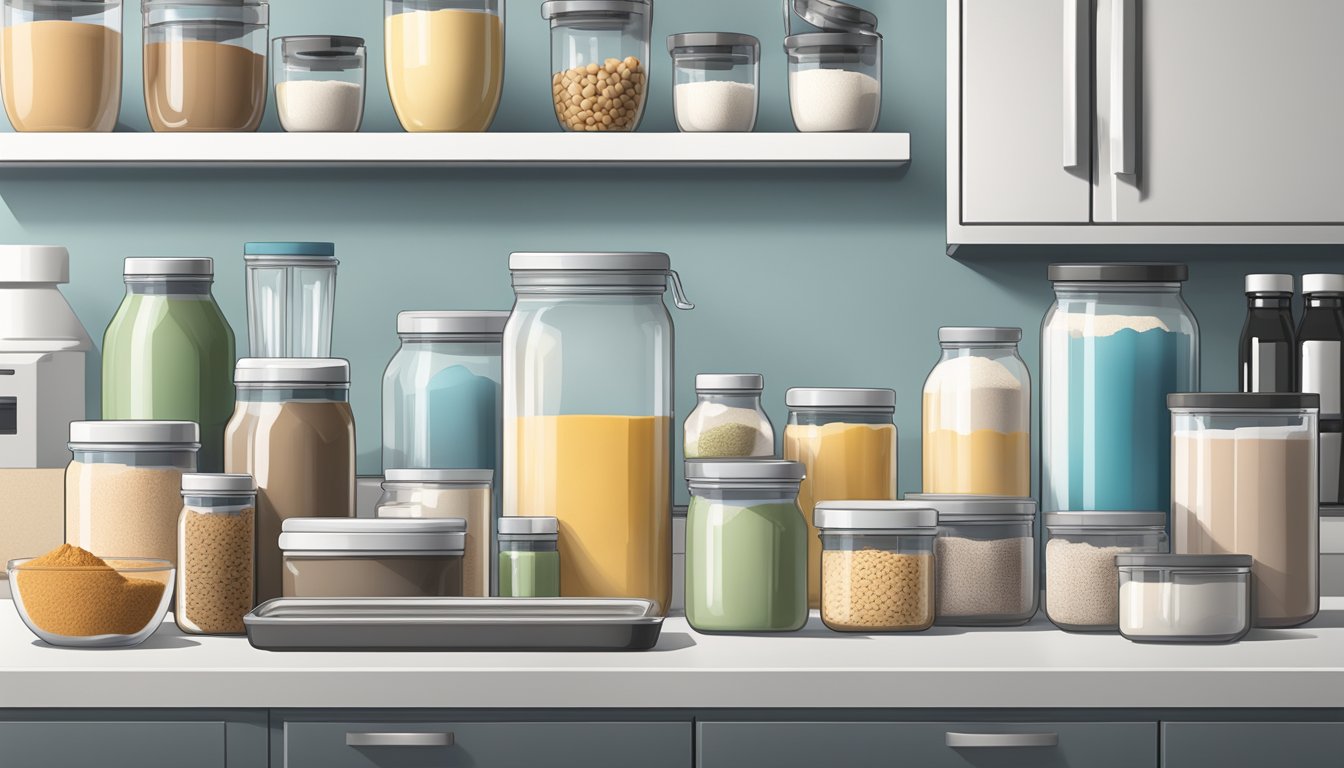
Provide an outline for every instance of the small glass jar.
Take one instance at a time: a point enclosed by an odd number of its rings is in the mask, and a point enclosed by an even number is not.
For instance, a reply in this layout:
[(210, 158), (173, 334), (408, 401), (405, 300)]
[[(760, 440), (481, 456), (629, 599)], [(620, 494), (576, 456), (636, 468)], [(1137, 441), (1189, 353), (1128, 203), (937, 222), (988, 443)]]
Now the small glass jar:
[(378, 518), (459, 519), (467, 521), (462, 569), (463, 581), (462, 595), (468, 597), (485, 597), (491, 595), (491, 568), (493, 507), (491, 490), (494, 472), (488, 469), (387, 469), (382, 493), (375, 512)]
[(1135, 642), (1232, 643), (1245, 635), (1252, 626), (1251, 555), (1120, 555), (1116, 557), (1119, 579), (1119, 630), (1121, 635)]
[(319, 35), (281, 37), (274, 40), (273, 71), (277, 112), (281, 126), (286, 132), (357, 132), (360, 128), (364, 111), (366, 74), (366, 50), (363, 38)]
[(1117, 554), (1168, 554), (1170, 547), (1166, 530), (1167, 514), (1162, 512), (1123, 511), (1119, 512), (1057, 512), (1045, 514), (1046, 542), (1044, 558), (1046, 579), (1045, 609), (1048, 618), (1061, 629), (1072, 631), (1116, 631), (1119, 622)]
[(934, 624), (936, 591), (935, 550), (938, 522), (938, 511), (920, 502), (882, 501), (825, 501), (817, 504), (813, 522), (819, 530), (822, 545), (821, 580), (821, 617), (826, 626), (837, 632), (900, 632), (925, 630)]
[(925, 493), (1025, 497), (1031, 495), (1031, 453), (1030, 438), (1031, 376), (1016, 347), (1023, 334), (1019, 328), (966, 327), (939, 328), (940, 359), (926, 380), (923, 391), (923, 489)]
[(283, 597), (308, 598), (462, 597), (463, 576), (462, 569), (466, 522), (459, 519), (410, 520), (387, 519), (292, 518), (285, 521), (278, 542), (283, 554)]
[(338, 261), (335, 256), (335, 245), (329, 242), (253, 242), (245, 245), (249, 346), (252, 357), (281, 357), (324, 358), (330, 355)]
[(122, 91), (122, 0), (4, 0), (4, 41), (0, 48), (0, 76), (5, 110), (15, 132), (108, 132), (114, 129), (120, 110)]
[(385, 0), (385, 59), (388, 87), (395, 113), (404, 129), (410, 132), (484, 132), (490, 128), (500, 103), (504, 79), (505, 47), (505, 0)]
[(713, 32), (709, 33), (684, 33), (669, 36), (667, 42), (674, 73), (674, 113), (678, 128), (683, 132), (749, 132), (754, 129), (758, 114), (760, 44), (758, 38), (745, 34)]
[(773, 427), (760, 402), (765, 379), (759, 374), (700, 374), (695, 377), (697, 404), (684, 423), (684, 458), (689, 459), (736, 458), (769, 458), (775, 455)]
[(560, 596), (560, 565), (558, 547), (558, 520), (552, 517), (509, 517), (498, 520), (498, 547), (497, 592), (499, 597), (526, 598), (552, 598)]
[(551, 23), (552, 82), (553, 102), (557, 119), (564, 131), (635, 131), (639, 126), (647, 100), (648, 71), (653, 8), (651, 0), (548, 0), (542, 4), (542, 16)]
[(182, 476), (183, 507), (178, 524), (178, 573), (175, 619), (180, 630), (191, 634), (245, 635), (243, 617), (255, 606), (256, 584), (256, 488), (251, 475), (205, 474), (187, 474)]

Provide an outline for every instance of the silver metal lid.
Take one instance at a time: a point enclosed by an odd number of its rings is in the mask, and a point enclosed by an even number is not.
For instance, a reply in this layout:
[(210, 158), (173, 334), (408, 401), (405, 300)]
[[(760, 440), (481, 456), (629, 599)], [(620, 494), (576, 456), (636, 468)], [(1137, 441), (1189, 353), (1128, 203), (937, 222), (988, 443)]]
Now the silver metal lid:
[(805, 477), (805, 466), (798, 462), (769, 459), (755, 460), (690, 460), (685, 462), (685, 478), (692, 489), (767, 484), (799, 484)]
[(989, 344), (1018, 343), (1022, 338), (1022, 329), (1011, 327), (979, 327), (962, 326), (958, 327), (941, 327), (938, 332), (938, 339), (940, 343), (985, 343)]
[(931, 506), (917, 501), (822, 501), (814, 507), (814, 526), (822, 530), (845, 530), (904, 531), (933, 534), (936, 530), (938, 522), (938, 511)]
[(1253, 556), (1244, 554), (1124, 554), (1115, 556), (1117, 567), (1149, 567), (1172, 568), (1222, 569), (1236, 570), (1249, 569), (1253, 563)]
[(515, 252), (510, 255), (509, 263), (515, 292), (546, 291), (558, 288), (581, 292), (629, 292), (638, 294), (664, 293), (669, 282), (672, 288), (676, 306), (683, 310), (694, 309), (694, 304), (687, 298), (678, 273), (671, 269), (669, 254), (656, 252)]
[(1302, 275), (1302, 288), (1303, 294), (1337, 293), (1344, 293), (1344, 274), (1332, 274), (1315, 273)]
[(466, 311), (403, 311), (397, 315), (397, 334), (402, 335), (486, 336), (502, 337), (504, 328), (511, 313), (507, 311), (464, 310)]
[(510, 271), (635, 271), (666, 272), (671, 269), (670, 255), (658, 252), (515, 252), (510, 255), (509, 266)]
[(1309, 393), (1172, 393), (1167, 396), (1168, 408), (1174, 410), (1180, 409), (1197, 410), (1239, 410), (1256, 411), (1279, 410), (1289, 411), (1320, 408), (1320, 395)]
[(39, 245), (0, 245), (0, 283), (19, 284), (65, 284), (69, 282), (69, 254), (67, 249), (61, 246)]
[(652, 10), (650, 0), (550, 0), (542, 3), (541, 14), (544, 19), (550, 20), (569, 15), (601, 13), (612, 14), (649, 14)]
[(183, 475), (181, 479), (182, 496), (192, 495), (247, 496), (255, 495), (256, 487), (253, 477), (247, 474), (219, 474), (189, 473)]
[(296, 69), (319, 72), (347, 70), (362, 65), (365, 41), (362, 37), (321, 35), (297, 35), (274, 38), (281, 60), (278, 64)]
[(1188, 280), (1188, 266), (1177, 263), (1121, 263), (1081, 264), (1053, 264), (1048, 266), (1047, 275), (1050, 282), (1154, 282), (1159, 283), (1182, 282)]
[(488, 486), (493, 482), (494, 471), (489, 469), (390, 469), (385, 472), (383, 485), (394, 484), (441, 484), (445, 485)]
[(695, 389), (699, 392), (762, 392), (764, 385), (764, 378), (762, 374), (697, 374), (695, 381)]
[(381, 553), (460, 552), (464, 550), (467, 520), (458, 518), (333, 518), (309, 517), (288, 519), (283, 522), (278, 546), (286, 552), (301, 551), (358, 552)]
[(336, 358), (243, 358), (236, 363), (234, 382), (240, 385), (274, 385), (278, 387), (301, 387), (305, 385), (327, 386), (334, 385), (348, 385), (350, 381), (350, 367), (347, 360)]
[(209, 258), (127, 258), (124, 262), (124, 276), (165, 277), (213, 277), (213, 260)]
[(879, 22), (878, 17), (871, 11), (836, 0), (792, 0), (793, 12), (810, 24), (822, 30), (831, 31), (875, 33)]
[(1159, 511), (1060, 511), (1044, 513), (1043, 518), (1044, 524), (1049, 527), (1124, 527), (1147, 528), (1165, 528), (1168, 518), (1167, 513)]
[(71, 444), (112, 445), (170, 445), (177, 449), (195, 449), (199, 447), (199, 427), (195, 422), (185, 421), (137, 420), (114, 420), (110, 421), (72, 421), (69, 426), (69, 439)]
[(998, 517), (1014, 519), (1021, 518), (1034, 519), (1037, 506), (1035, 499), (1027, 497), (1013, 497), (909, 493), (904, 496), (906, 501), (918, 502), (936, 509), (940, 520), (963, 518)]
[(554, 517), (539, 516), (535, 517), (527, 516), (508, 516), (497, 518), (497, 531), (500, 536), (548, 536), (553, 537), (558, 535), (558, 520)]
[(896, 403), (896, 393), (893, 389), (870, 388), (792, 388), (786, 391), (786, 405), (791, 408), (801, 408), (805, 409), (818, 408), (855, 409), (874, 408), (894, 410)]
[(690, 32), (670, 35), (667, 39), (667, 49), (674, 57), (681, 53), (707, 53), (731, 55), (733, 48), (747, 47), (753, 49), (752, 59), (759, 60), (760, 43), (758, 38), (748, 34), (724, 32)]
[(1270, 293), (1289, 294), (1294, 293), (1294, 277), (1290, 274), (1246, 274), (1244, 281), (1244, 293), (1249, 294)]
[(784, 41), (785, 50), (789, 52), (795, 52), (801, 49), (815, 47), (858, 49), (881, 45), (882, 35), (854, 32), (814, 32), (787, 36)]
[(142, 0), (142, 14), (145, 27), (159, 24), (203, 21), (230, 24), (265, 25), (269, 20), (269, 7), (266, 0)]

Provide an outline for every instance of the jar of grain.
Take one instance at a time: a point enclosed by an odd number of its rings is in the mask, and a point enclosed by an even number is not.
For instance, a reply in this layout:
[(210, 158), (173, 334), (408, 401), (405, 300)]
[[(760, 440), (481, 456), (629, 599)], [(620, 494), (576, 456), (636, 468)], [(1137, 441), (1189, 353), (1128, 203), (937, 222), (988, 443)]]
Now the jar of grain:
[(494, 471), (487, 469), (387, 469), (382, 493), (375, 512), (378, 518), (462, 519), (467, 523), (462, 567), (463, 585), (462, 597), (488, 597), (491, 593), (491, 562), (493, 521), (492, 486)]
[(182, 475), (196, 471), (200, 437), (197, 424), (185, 421), (88, 421), (70, 423), (70, 449), (74, 457), (66, 469), (66, 541), (100, 556), (124, 559), (142, 557), (177, 562), (177, 523), (182, 504), (180, 493)]
[(183, 508), (178, 525), (178, 574), (175, 617), (178, 627), (184, 632), (196, 634), (240, 635), (245, 633), (243, 618), (255, 605), (255, 534), (256, 488), (251, 476), (240, 474), (186, 474), (182, 479)]
[(3, 102), (8, 118), (16, 131), (58, 132), (110, 132), (114, 128), (120, 110), (122, 90), (122, 0), (5, 0), (3, 42), (0, 46), (0, 77), (3, 81)]
[(938, 519), (937, 511), (921, 502), (881, 501), (827, 501), (817, 504), (814, 519), (822, 544), (821, 581), (821, 618), (828, 627), (836, 631), (863, 632), (920, 631), (931, 627), (935, 619), (935, 543)]
[(689, 459), (736, 458), (769, 458), (775, 456), (774, 429), (760, 402), (765, 379), (759, 374), (698, 374), (695, 379), (697, 404), (684, 422), (684, 458)]
[(1119, 619), (1119, 581), (1115, 556), (1123, 554), (1166, 554), (1169, 550), (1166, 512), (1054, 512), (1043, 515), (1046, 532), (1045, 561), (1046, 586), (1045, 609), (1048, 618), (1061, 629), (1072, 631), (1116, 631)]
[(542, 17), (550, 21), (551, 35), (553, 103), (557, 119), (565, 132), (634, 131), (639, 127), (647, 100), (649, 54), (653, 11), (652, 0), (549, 0), (542, 4)]

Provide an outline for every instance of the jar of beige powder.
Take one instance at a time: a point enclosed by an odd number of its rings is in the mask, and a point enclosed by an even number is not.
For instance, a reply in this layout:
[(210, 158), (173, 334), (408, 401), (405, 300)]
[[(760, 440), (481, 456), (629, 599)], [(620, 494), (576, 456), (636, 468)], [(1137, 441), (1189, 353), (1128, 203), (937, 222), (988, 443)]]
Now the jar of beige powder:
[(16, 131), (57, 132), (105, 132), (113, 130), (120, 110), (122, 62), (121, 54), (122, 0), (4, 0), (3, 41), (0, 45), (0, 78), (3, 82), (3, 101), (8, 118)]

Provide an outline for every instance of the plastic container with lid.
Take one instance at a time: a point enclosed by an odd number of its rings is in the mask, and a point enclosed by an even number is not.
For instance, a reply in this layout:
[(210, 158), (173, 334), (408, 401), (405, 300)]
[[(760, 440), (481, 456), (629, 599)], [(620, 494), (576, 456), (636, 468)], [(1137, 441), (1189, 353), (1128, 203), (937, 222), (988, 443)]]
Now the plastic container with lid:
[(142, 0), (144, 93), (149, 122), (154, 131), (223, 132), (252, 132), (259, 127), (265, 108), (269, 10), (267, 0)]
[(1205, 555), (1117, 555), (1116, 560), (1119, 577), (1119, 630), (1121, 635), (1135, 642), (1227, 643), (1237, 641), (1251, 629), (1252, 621), (1251, 556), (1236, 554), (1209, 554)]
[(324, 35), (283, 36), (274, 40), (273, 74), (277, 111), (282, 128), (288, 132), (356, 132), (360, 129), (364, 110), (366, 75), (366, 51), (364, 38)]
[(933, 625), (935, 618), (936, 577), (935, 572), (935, 543), (938, 527), (938, 511), (919, 501), (824, 501), (816, 505), (814, 521), (822, 542), (821, 577), (821, 619), (831, 630), (851, 632), (921, 631)]
[(798, 630), (807, 622), (807, 528), (797, 504), (798, 487), (804, 476), (804, 466), (796, 462), (773, 460), (733, 461), (686, 461), (685, 474), (691, 497), (686, 524), (685, 605), (686, 620), (698, 631), (725, 632), (785, 632)]
[(1310, 621), (1319, 611), (1318, 411), (1321, 398), (1315, 394), (1269, 393), (1177, 393), (1167, 398), (1171, 413), (1172, 530), (1173, 552), (1180, 554), (1244, 553), (1253, 556), (1254, 622), (1257, 627), (1291, 627)]
[(0, 46), (0, 79), (5, 110), (15, 132), (108, 132), (114, 129), (120, 109), (122, 90), (122, 0), (4, 0), (3, 42)]
[(245, 245), (249, 342), (250, 354), (254, 357), (297, 357), (322, 358), (330, 355), (338, 261), (335, 257), (335, 244), (328, 242), (253, 242)]
[(940, 359), (926, 380), (923, 392), (923, 490), (927, 493), (1025, 497), (1031, 494), (1031, 453), (1030, 438), (1031, 376), (1016, 347), (1022, 336), (1021, 328), (967, 327), (945, 327), (939, 329)]
[(1303, 312), (1296, 334), (1301, 391), (1320, 395), (1320, 502), (1322, 506), (1337, 506), (1344, 502), (1344, 486), (1340, 482), (1344, 475), (1344, 274), (1307, 274), (1302, 276)]
[(187, 474), (182, 476), (181, 494), (184, 502), (178, 525), (178, 572), (175, 619), (180, 630), (191, 634), (245, 635), (243, 617), (255, 606), (256, 584), (256, 486), (250, 475), (208, 474)]
[(765, 379), (761, 374), (698, 374), (695, 380), (698, 403), (687, 418), (683, 430), (683, 446), (685, 459), (738, 458), (768, 458), (774, 456), (774, 428), (760, 403)]
[(1057, 297), (1043, 320), (1041, 347), (1041, 498), (1043, 511), (1141, 511), (1170, 509), (1170, 423), (1165, 408), (1167, 394), (1199, 389), (1199, 334), (1196, 320), (1182, 298), (1180, 285), (1189, 277), (1185, 264), (1112, 263), (1108, 264), (1056, 264), (1047, 271)]
[(500, 597), (535, 598), (560, 597), (560, 564), (558, 548), (558, 521), (551, 517), (507, 517), (498, 521), (498, 547), (497, 592)]
[[(870, 132), (876, 129), (881, 111), (883, 38), (877, 32), (878, 18), (869, 11), (835, 0), (784, 0), (786, 38), (784, 46), (788, 61), (789, 96), (793, 122), (799, 132)], [(795, 34), (793, 28), (794, 15), (818, 30)]]
[(462, 597), (462, 571), (466, 522), (457, 518), (440, 520), (295, 518), (286, 520), (278, 544), (283, 553), (283, 597), (307, 598)]
[(650, 44), (653, 12), (652, 0), (548, 0), (541, 5), (542, 16), (550, 22), (553, 102), (557, 119), (564, 131), (634, 131), (639, 127), (647, 100)]
[(1046, 544), (1044, 552), (1046, 581), (1045, 610), (1048, 618), (1061, 629), (1073, 631), (1115, 631), (1118, 627), (1118, 578), (1114, 557), (1123, 554), (1167, 554), (1170, 550), (1166, 527), (1166, 512), (1114, 511), (1044, 513)]
[(494, 473), (491, 469), (387, 469), (383, 485), (383, 493), (377, 504), (376, 516), (380, 518), (461, 519), (466, 521), (462, 595), (468, 597), (485, 597), (491, 595), (491, 567), (493, 512), (491, 489)]
[(749, 132), (754, 129), (758, 113), (760, 44), (756, 37), (744, 34), (721, 32), (693, 32), (670, 35), (666, 41), (672, 61), (674, 76), (674, 114), (679, 130), (683, 132)]

